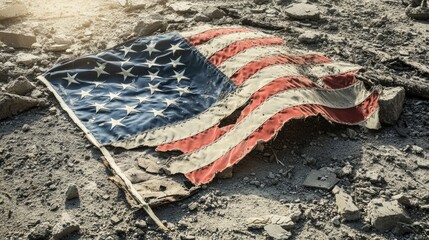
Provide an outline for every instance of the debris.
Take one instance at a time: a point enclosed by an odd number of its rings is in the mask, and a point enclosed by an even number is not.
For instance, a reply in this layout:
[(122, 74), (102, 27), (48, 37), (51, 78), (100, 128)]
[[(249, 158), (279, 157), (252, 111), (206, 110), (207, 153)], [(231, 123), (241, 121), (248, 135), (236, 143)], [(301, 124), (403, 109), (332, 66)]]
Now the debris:
[(216, 7), (208, 7), (204, 9), (204, 13), (203, 14), (208, 17), (212, 19), (220, 19), (226, 15), (226, 13), (222, 10)]
[(5, 86), (5, 90), (9, 93), (20, 95), (25, 95), (35, 89), (34, 83), (33, 85), (26, 77), (22, 76), (12, 81)]
[(30, 126), (28, 124), (24, 124), (22, 128), (23, 133), (24, 132), (28, 132), (30, 130)]
[(167, 24), (165, 21), (164, 22), (160, 16), (155, 15), (155, 17), (148, 18), (142, 21), (138, 22), (134, 29), (134, 33), (138, 36), (146, 36), (150, 35), (159, 30), (164, 30), (167, 28)]
[(137, 220), (135, 224), (136, 226), (137, 227), (143, 229), (147, 228), (147, 222), (143, 220), (138, 220), (138, 222)]
[(304, 186), (308, 187), (319, 188), (329, 190), (333, 188), (338, 182), (339, 180), (334, 173), (324, 170), (312, 170), (306, 178), (303, 184)]
[(411, 4), (406, 8), (405, 12), (408, 17), (418, 20), (429, 20), (429, 7), (428, 9), (426, 0), (422, 0), (420, 5), (416, 6), (415, 6), (412, 4)]
[(351, 196), (344, 192), (341, 188), (336, 186), (332, 191), (335, 195), (337, 208), (338, 208), (338, 212), (342, 218), (346, 221), (351, 221), (358, 220), (360, 217), (360, 212), (356, 205), (355, 205)]
[(380, 112), (379, 114), (381, 122), (389, 124), (394, 124), (399, 118), (402, 112), (404, 102), (405, 98), (405, 89), (402, 87), (384, 87), (379, 99), (380, 108)]
[(72, 199), (79, 198), (79, 194), (77, 186), (74, 184), (71, 185), (70, 184), (66, 192), (66, 200), (70, 200)]
[(379, 173), (379, 171), (371, 170), (373, 171), (367, 171), (365, 176), (370, 182), (374, 184), (383, 182), (384, 180), (384, 179)]
[(194, 21), (199, 22), (209, 22), (211, 19), (207, 16), (201, 13), (197, 13), (194, 18)]
[(195, 8), (194, 8), (192, 3), (184, 1), (178, 1), (169, 5), (170, 8), (175, 12), (179, 14), (188, 14), (195, 13), (197, 12)]
[(7, 45), (11, 47), (18, 48), (31, 48), (33, 44), (37, 41), (35, 36), (31, 35), (27, 35), (14, 33), (4, 32), (0, 32), (0, 41)]
[(5, 118), (10, 117), (34, 107), (41, 105), (42, 103), (40, 100), (34, 99), (30, 97), (21, 96), (13, 94), (5, 93), (0, 92), (0, 119), (4, 119)]
[(417, 166), (424, 169), (429, 169), (429, 160), (421, 158), (420, 158), (418, 159), (417, 160)]
[(340, 217), (338, 216), (336, 216), (331, 219), (332, 224), (336, 227), (339, 227), (341, 224)]
[(80, 231), (80, 227), (77, 222), (66, 213), (63, 213), (61, 218), (54, 227), (53, 226), (52, 233), (53, 239), (57, 240), (62, 239), (66, 236), (74, 232)]
[(254, 0), (253, 2), (256, 4), (260, 5), (267, 4), (271, 1), (269, 0)]
[(392, 196), (392, 200), (396, 200), (397, 201), (404, 206), (409, 207), (407, 206), (411, 206), (411, 202), (409, 198), (410, 197), (408, 197), (403, 194), (399, 194)]
[(193, 211), (197, 209), (199, 205), (197, 202), (193, 202), (188, 205), (188, 209), (191, 211)]
[(314, 31), (305, 31), (305, 32), (298, 36), (298, 40), (302, 43), (309, 44), (313, 44), (318, 43), (324, 41), (325, 37), (324, 35), (318, 32)]
[(371, 224), (377, 229), (381, 231), (394, 230), (392, 229), (399, 228), (396, 230), (402, 230), (404, 224), (408, 224), (412, 222), (410, 218), (397, 202), (398, 201), (393, 201), (389, 202), (382, 199), (374, 199), (369, 203), (367, 211)]
[(217, 177), (221, 179), (225, 179), (232, 178), (233, 176), (233, 167), (230, 167), (226, 169), (221, 172), (217, 173)]
[(53, 44), (47, 47), (48, 52), (49, 51), (56, 52), (58, 52), (67, 50), (70, 46), (69, 44)]
[(270, 237), (271, 237), (276, 240), (285, 240), (290, 238), (291, 237), (291, 233), (282, 228), (281, 226), (273, 224), (270, 224), (266, 226), (265, 225), (264, 229)]
[(416, 145), (412, 145), (411, 148), (411, 152), (415, 154), (422, 154), (424, 150), (422, 147)]
[(271, 30), (280, 30), (285, 28), (272, 22), (268, 22), (255, 18), (247, 17), (245, 17), (241, 19), (241, 24), (249, 26), (261, 28)]
[(116, 215), (113, 215), (110, 219), (113, 224), (115, 225), (121, 222), (123, 219)]
[(24, 16), (28, 14), (28, 10), (26, 6), (22, 3), (17, 1), (16, 2), (11, 4), (5, 3), (7, 4), (1, 3), (0, 4), (0, 21), (7, 19), (19, 17)]
[(320, 19), (320, 11), (317, 6), (303, 3), (298, 3), (296, 4), (292, 4), (285, 9), (286, 14), (291, 18), (297, 20), (316, 20)]
[(282, 227), (287, 230), (291, 230), (295, 228), (295, 224), (289, 216), (271, 215), (265, 215), (267, 216), (247, 218), (247, 224), (246, 224), (248, 229), (260, 229), (267, 225), (272, 224), (278, 225)]
[(19, 53), (18, 55), (17, 53), (16, 63), (21, 64), (28, 65), (32, 65), (40, 60), (40, 57), (36, 56), (32, 54), (26, 53)]
[(51, 233), (51, 229), (52, 227), (49, 222), (44, 222), (39, 224), (31, 230), (28, 236), (28, 239), (31, 240), (38, 240), (49, 239), (49, 237)]
[[(147, 9), (155, 6), (164, 5), (167, 3), (167, 0), (133, 0), (128, 2), (128, 4), (127, 6), (126, 4), (127, 10), (132, 11), (142, 9)], [(125, 7), (125, 4), (123, 4), (124, 5)]]

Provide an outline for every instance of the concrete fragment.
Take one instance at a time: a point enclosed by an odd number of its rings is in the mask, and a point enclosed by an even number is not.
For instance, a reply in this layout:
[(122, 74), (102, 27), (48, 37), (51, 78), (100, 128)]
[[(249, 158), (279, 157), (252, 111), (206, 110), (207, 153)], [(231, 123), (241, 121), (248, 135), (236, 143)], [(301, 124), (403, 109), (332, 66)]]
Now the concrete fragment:
[(291, 237), (291, 233), (282, 228), (281, 226), (273, 224), (270, 224), (266, 226), (265, 225), (264, 229), (270, 237), (276, 240), (285, 240), (290, 238)]
[(25, 95), (30, 92), (35, 88), (34, 84), (29, 81), (26, 77), (22, 76), (17, 79), (12, 81), (5, 86), (5, 90), (9, 93), (20, 95)]
[(29, 97), (21, 96), (13, 94), (5, 93), (0, 92), (0, 119), (4, 119), (5, 118), (10, 117), (34, 107), (41, 105), (42, 103), (41, 101)]
[(121, 222), (123, 219), (116, 215), (113, 215), (110, 220), (111, 220), (111, 222), (115, 225)]
[(272, 224), (278, 225), (287, 230), (291, 230), (295, 228), (295, 224), (289, 216), (273, 215), (265, 215), (267, 216), (257, 217), (252, 217), (247, 219), (246, 221), (246, 225), (248, 229), (260, 229), (267, 225)]
[(221, 179), (225, 179), (232, 178), (233, 176), (233, 167), (230, 167), (226, 169), (221, 172), (219, 172), (216, 176)]
[(305, 32), (298, 36), (298, 40), (303, 43), (308, 44), (313, 44), (321, 42), (325, 39), (325, 36), (322, 34), (318, 32), (314, 31), (305, 31)]
[(298, 3), (296, 4), (292, 4), (285, 9), (286, 14), (291, 18), (293, 19), (300, 20), (315, 20), (320, 19), (320, 11), (317, 6), (309, 4), (302, 3)]
[(355, 205), (351, 196), (344, 192), (341, 188), (337, 187), (333, 188), (333, 192), (335, 192), (336, 203), (338, 210), (338, 212), (342, 218), (346, 221), (351, 221), (358, 220), (360, 217), (360, 212), (356, 205)]
[(74, 232), (76, 232), (80, 230), (80, 226), (78, 224), (69, 214), (65, 213), (63, 213), (61, 218), (54, 227), (53, 226), (52, 233), (53, 239), (57, 240), (62, 239), (68, 235)]
[(28, 14), (28, 10), (26, 6), (22, 3), (17, 1), (15, 3), (7, 4), (9, 3), (4, 4), (0, 2), (0, 21), (2, 20), (19, 17), (24, 16)]
[(44, 222), (39, 224), (31, 230), (28, 236), (28, 239), (31, 240), (38, 240), (49, 239), (50, 233), (51, 235), (51, 230), (52, 226), (48, 223), (50, 222)]
[(35, 36), (31, 35), (17, 34), (18, 33), (2, 32), (4, 31), (0, 32), (0, 41), (7, 45), (8, 46), (16, 48), (32, 48), (32, 45), (37, 41)]
[(209, 22), (211, 19), (207, 16), (201, 13), (197, 13), (194, 17), (194, 21), (199, 22)]
[(403, 194), (399, 194), (392, 196), (392, 200), (394, 200), (398, 201), (398, 203), (402, 204), (404, 206), (411, 206), (411, 202), (409, 197)]
[(159, 30), (165, 30), (168, 24), (159, 17), (152, 17), (150, 18), (146, 18), (145, 20), (139, 21), (135, 27), (134, 28), (134, 33), (139, 36), (146, 36), (150, 35)]
[(20, 64), (29, 65), (34, 65), (34, 63), (37, 63), (40, 59), (41, 58), (32, 54), (26, 53), (19, 53), (18, 55), (17, 53), (16, 63)]
[(69, 185), (67, 190), (66, 193), (66, 200), (71, 200), (77, 198), (79, 198), (79, 194), (77, 186), (74, 184), (70, 185)]
[(397, 121), (402, 111), (405, 97), (405, 89), (402, 87), (384, 87), (379, 99), (380, 110), (379, 114), (381, 123), (393, 124)]
[(335, 174), (325, 170), (312, 170), (309, 174), (305, 180), (303, 184), (304, 186), (309, 187), (325, 189), (329, 190), (333, 188), (338, 182), (339, 180), (336, 176)]
[(168, 6), (175, 12), (179, 14), (188, 14), (195, 13), (197, 12), (192, 3), (191, 2), (183, 1), (177, 1), (173, 3)]
[(60, 44), (54, 43), (56, 44), (53, 44), (47, 47), (47, 50), (50, 51), (55, 52), (59, 52), (67, 50), (70, 46), (69, 44)]
[(227, 14), (224, 11), (216, 7), (207, 7), (206, 9), (205, 7), (203, 14), (210, 18), (211, 19), (219, 19), (225, 16)]
[(409, 224), (412, 222), (410, 218), (405, 211), (401, 207), (397, 201), (393, 201), (389, 202), (382, 199), (373, 199), (368, 205), (367, 213), (371, 224), (378, 230), (383, 231), (392, 230), (396, 228), (399, 229), (403, 229), (403, 224)]

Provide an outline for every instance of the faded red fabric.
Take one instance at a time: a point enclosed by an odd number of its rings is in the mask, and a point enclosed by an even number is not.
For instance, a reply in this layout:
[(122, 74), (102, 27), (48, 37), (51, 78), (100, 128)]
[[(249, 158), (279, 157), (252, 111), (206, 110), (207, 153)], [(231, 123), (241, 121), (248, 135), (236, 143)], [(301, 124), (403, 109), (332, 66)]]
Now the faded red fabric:
[(352, 71), (354, 72), (351, 72), (339, 75), (331, 76), (326, 77), (322, 79), (324, 84), (324, 88), (331, 89), (336, 89), (341, 88), (344, 86), (348, 86), (353, 84), (357, 81), (355, 77), (356, 71)]
[(228, 28), (226, 29), (215, 29), (206, 31), (202, 33), (198, 34), (192, 36), (187, 39), (191, 44), (195, 46), (203, 44), (207, 42), (216, 37), (228, 34), (242, 32), (248, 32), (253, 30), (246, 28)]

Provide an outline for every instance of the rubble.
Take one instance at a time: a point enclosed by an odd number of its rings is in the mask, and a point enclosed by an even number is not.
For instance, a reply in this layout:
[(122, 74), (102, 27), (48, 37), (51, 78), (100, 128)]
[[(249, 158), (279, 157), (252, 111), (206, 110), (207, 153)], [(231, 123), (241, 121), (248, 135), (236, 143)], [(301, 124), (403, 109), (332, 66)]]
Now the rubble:
[(412, 222), (410, 218), (407, 214), (404, 209), (403, 210), (397, 201), (393, 201), (389, 202), (382, 199), (374, 199), (368, 204), (367, 213), (370, 221), (373, 226), (377, 229), (381, 231), (394, 230), (392, 229), (398, 228), (395, 230), (405, 230), (403, 226), (409, 224)]
[(21, 64), (28, 65), (32, 65), (37, 62), (40, 61), (40, 57), (32, 54), (26, 53), (18, 53), (16, 57), (16, 63)]
[(329, 190), (333, 188), (338, 182), (339, 180), (334, 173), (324, 170), (312, 170), (308, 175), (305, 180), (303, 184), (303, 185), (307, 187), (318, 188)]
[(66, 200), (70, 200), (74, 199), (79, 198), (79, 194), (77, 186), (74, 184), (70, 185), (69, 185), (67, 190), (66, 193)]
[(37, 40), (35, 36), (31, 35), (27, 35), (16, 33), (6, 32), (0, 31), (0, 42), (2, 42), (8, 46), (16, 48), (24, 48), (28, 49), (33, 47), (31, 46), (38, 41)]
[(29, 93), (33, 90), (35, 89), (35, 85), (29, 81), (26, 77), (22, 76), (10, 82), (5, 86), (5, 91), (9, 93), (20, 95), (25, 95)]
[(324, 41), (325, 36), (322, 34), (318, 32), (314, 31), (305, 31), (305, 32), (298, 36), (298, 40), (303, 43), (308, 44), (314, 44), (319, 42)]
[(146, 36), (150, 35), (159, 30), (165, 30), (167, 27), (167, 23), (160, 16), (156, 16), (151, 18), (140, 21), (137, 24), (134, 28), (134, 33), (138, 36)]
[(352, 197), (346, 193), (340, 188), (339, 187), (335, 187), (332, 191), (335, 195), (336, 203), (338, 210), (339, 215), (340, 214), (341, 218), (345, 220), (346, 221), (351, 221), (358, 220), (360, 217), (360, 212), (358, 208), (354, 203)]
[(405, 98), (405, 89), (402, 87), (385, 87), (382, 92), (379, 99), (380, 108), (380, 112), (379, 114), (381, 122), (389, 124), (394, 124), (399, 118), (402, 112), (404, 102)]
[(285, 12), (287, 15), (289, 17), (296, 20), (316, 20), (320, 19), (320, 11), (317, 6), (309, 4), (303, 3), (295, 3), (297, 4), (292, 4), (285, 9)]
[(34, 99), (30, 97), (21, 96), (19, 95), (0, 92), (0, 119), (5, 119), (3, 118), (11, 117), (17, 114), (27, 110), (41, 105), (42, 103), (40, 100)]
[(289, 216), (273, 215), (265, 215), (267, 216), (257, 217), (252, 217), (247, 219), (246, 221), (246, 225), (248, 229), (260, 229), (267, 225), (272, 224), (278, 225), (287, 230), (292, 230), (295, 228), (295, 224)]
[(54, 240), (57, 240), (62, 239), (68, 235), (72, 233), (76, 232), (80, 230), (80, 227), (78, 223), (67, 213), (63, 213), (61, 217), (57, 223), (55, 225), (52, 230), (52, 236)]
[(0, 21), (7, 19), (19, 17), (27, 15), (29, 13), (27, 8), (26, 5), (19, 1), (12, 1), (14, 2), (6, 3), (8, 2), (4, 3), (0, 2)]
[(42, 222), (44, 223), (40, 223), (29, 232), (28, 239), (31, 240), (38, 240), (49, 239), (51, 232), (52, 227), (49, 222)]
[(282, 228), (281, 226), (273, 224), (269, 224), (264, 227), (264, 229), (270, 237), (276, 240), (285, 240), (290, 238), (291, 237), (291, 233)]
[(233, 176), (233, 167), (230, 167), (226, 169), (221, 172), (217, 173), (217, 175), (216, 176), (221, 179), (225, 179), (232, 178)]

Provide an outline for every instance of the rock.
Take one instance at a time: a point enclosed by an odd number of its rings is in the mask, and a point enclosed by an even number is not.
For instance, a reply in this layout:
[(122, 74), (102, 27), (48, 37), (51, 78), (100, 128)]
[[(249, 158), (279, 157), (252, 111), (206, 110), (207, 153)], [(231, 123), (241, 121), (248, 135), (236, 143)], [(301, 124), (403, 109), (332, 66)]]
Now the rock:
[(15, 33), (4, 32), (0, 32), (0, 42), (2, 42), (8, 46), (16, 48), (32, 48), (32, 45), (37, 41), (35, 36), (31, 35), (27, 35)]
[(226, 15), (226, 13), (222, 10), (216, 7), (207, 7), (206, 9), (205, 7), (203, 14), (211, 19), (220, 19)]
[(426, 159), (421, 158), (417, 159), (417, 165), (419, 168), (428, 169), (429, 169), (429, 160), (427, 159)]
[(332, 224), (336, 227), (339, 227), (341, 224), (340, 218), (339, 216), (335, 216), (335, 217), (331, 219)]
[(270, 237), (276, 240), (285, 240), (290, 238), (291, 237), (291, 233), (282, 228), (281, 226), (273, 224), (269, 224), (264, 227), (264, 229)]
[(33, 65), (39, 61), (40, 59), (41, 58), (32, 54), (26, 53), (19, 53), (18, 55), (17, 53), (16, 63), (20, 64), (29, 65)]
[(246, 225), (248, 229), (260, 229), (267, 225), (272, 224), (278, 225), (282, 227), (287, 230), (291, 230), (295, 228), (295, 224), (289, 216), (273, 215), (265, 215), (267, 216), (247, 218), (249, 219), (246, 220)]
[(370, 182), (374, 184), (383, 182), (384, 180), (384, 178), (380, 175), (378, 171), (373, 170), (371, 171), (367, 171), (365, 176)]
[(58, 35), (53, 38), (53, 40), (54, 40), (56, 44), (64, 44), (69, 45), (73, 44), (74, 40), (73, 38), (65, 35)]
[(317, 6), (312, 5), (303, 3), (298, 3), (296, 4), (292, 4), (288, 6), (285, 10), (286, 13), (290, 18), (298, 20), (315, 20), (320, 19), (320, 11)]
[(271, 0), (254, 0), (253, 2), (258, 5), (268, 4), (270, 1)]
[(179, 14), (189, 14), (196, 13), (196, 11), (191, 2), (183, 1), (177, 1), (173, 3), (168, 6), (175, 12)]
[(298, 40), (302, 43), (309, 44), (313, 44), (318, 43), (324, 40), (325, 38), (326, 37), (322, 34), (318, 32), (312, 31), (305, 31), (305, 32), (298, 36)]
[(399, 194), (392, 196), (392, 200), (394, 200), (398, 201), (398, 203), (402, 204), (404, 206), (411, 206), (411, 202), (409, 198), (410, 197), (408, 197), (403, 194)]
[(199, 22), (208, 22), (212, 20), (207, 16), (201, 13), (197, 13), (194, 18), (194, 21)]
[(147, 228), (147, 222), (143, 220), (138, 220), (135, 225), (136, 225), (136, 227), (143, 229)]
[(127, 7), (128, 10), (132, 10), (147, 9), (158, 5), (165, 5), (167, 2), (167, 0), (132, 0), (134, 1), (129, 1)]
[(20, 95), (25, 95), (35, 89), (35, 87), (26, 77), (22, 76), (17, 79), (12, 81), (5, 86), (5, 90), (9, 93)]
[(29, 97), (21, 96), (13, 94), (5, 93), (0, 92), (0, 119), (5, 119), (3, 118), (11, 117), (17, 114), (27, 110), (31, 108), (36, 107), (42, 105), (42, 102), (36, 99), (31, 98)]
[(77, 198), (79, 198), (79, 194), (77, 186), (74, 184), (71, 185), (70, 184), (66, 192), (66, 200), (71, 200)]
[(417, 154), (422, 154), (424, 150), (422, 147), (416, 145), (412, 145), (410, 150), (411, 150), (412, 153)]
[(113, 215), (110, 219), (113, 224), (115, 225), (121, 222), (122, 220), (123, 219), (116, 215)]
[(221, 179), (225, 179), (232, 178), (233, 176), (233, 167), (230, 167), (226, 169), (221, 172), (217, 173), (217, 177)]
[(49, 239), (49, 237), (51, 233), (51, 229), (52, 227), (49, 222), (44, 222), (39, 224), (31, 230), (28, 236), (28, 239), (31, 240), (40, 240)]
[(312, 170), (306, 178), (303, 184), (304, 186), (308, 187), (319, 188), (329, 190), (331, 189), (338, 183), (339, 179), (337, 179), (335, 174), (325, 170)]
[[(15, 3), (4, 3), (4, 1), (2, 2), (0, 2), (0, 21), (7, 19), (19, 17), (24, 16), (28, 14), (28, 10), (26, 6), (22, 3), (16, 0)], [(15, 1), (10, 1), (10, 2), (14, 2)]]
[(135, 27), (134, 28), (134, 33), (138, 36), (146, 36), (150, 35), (159, 30), (165, 30), (167, 27), (167, 23), (161, 19), (161, 17), (153, 17), (149, 18), (144, 19), (146, 20), (139, 21)]
[(74, 219), (70, 217), (67, 213), (63, 213), (61, 218), (54, 227), (53, 226), (52, 233), (53, 239), (57, 240), (62, 239), (68, 235), (74, 232), (80, 231), (80, 227)]
[(69, 44), (53, 44), (47, 47), (48, 52), (49, 51), (56, 52), (58, 52), (67, 50), (70, 46)]
[(335, 192), (336, 203), (338, 210), (338, 212), (342, 218), (346, 221), (351, 221), (358, 220), (360, 217), (360, 212), (356, 205), (355, 205), (351, 196), (344, 192), (341, 188), (337, 187), (336, 186), (333, 190), (334, 194)]
[(30, 130), (30, 126), (28, 124), (24, 124), (22, 128), (23, 133), (24, 132), (28, 132)]
[(188, 207), (189, 210), (192, 211), (196, 210), (198, 207), (199, 206), (197, 202), (193, 202), (189, 204)]
[(419, 20), (429, 20), (429, 9), (426, 7), (422, 7), (420, 6), (416, 7), (408, 6), (405, 11), (407, 16), (414, 19)]
[(403, 107), (405, 96), (405, 89), (402, 87), (384, 87), (379, 99), (380, 113), (379, 111), (380, 122), (388, 124), (394, 124), (398, 119), (401, 114)]
[(389, 202), (382, 199), (373, 199), (368, 205), (367, 211), (370, 222), (377, 230), (383, 231), (392, 230), (396, 228), (402, 229), (403, 224), (409, 224), (412, 222), (410, 218), (407, 214), (401, 207), (397, 201), (393, 201)]

